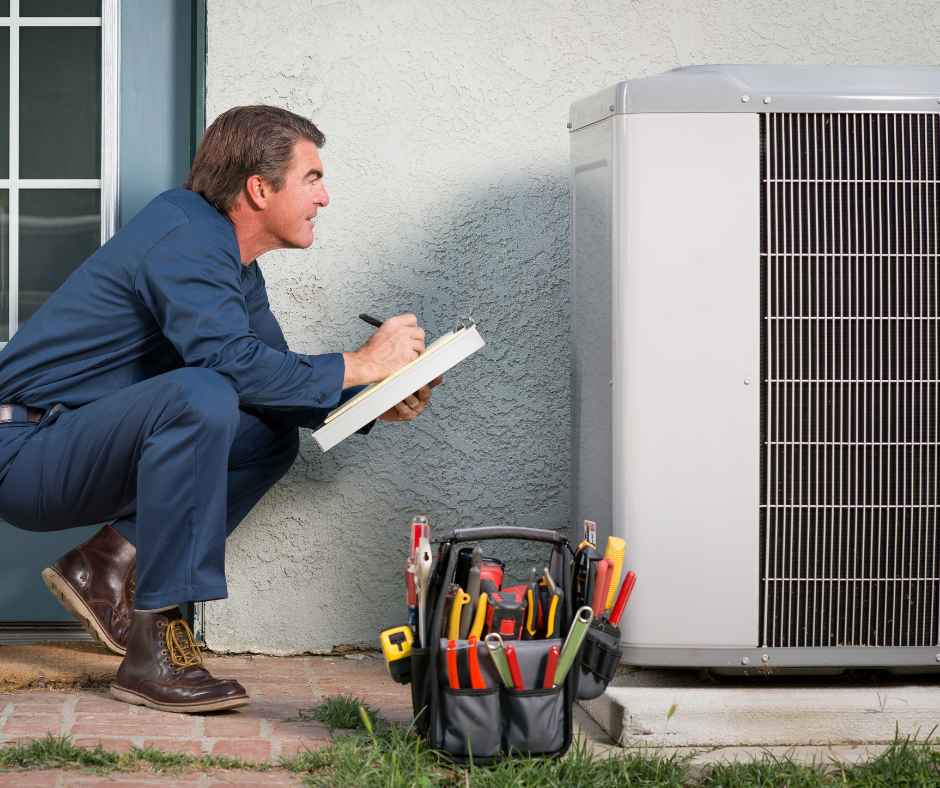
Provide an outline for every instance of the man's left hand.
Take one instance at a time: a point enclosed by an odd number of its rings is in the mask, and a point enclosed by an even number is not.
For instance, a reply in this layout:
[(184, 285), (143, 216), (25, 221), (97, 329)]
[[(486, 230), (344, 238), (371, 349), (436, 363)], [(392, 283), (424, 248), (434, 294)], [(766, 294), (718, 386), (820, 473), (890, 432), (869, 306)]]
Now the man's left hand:
[(379, 418), (384, 421), (411, 421), (418, 417), (428, 404), (431, 396), (432, 389), (442, 383), (444, 376), (439, 376), (414, 394), (407, 397), (384, 413)]

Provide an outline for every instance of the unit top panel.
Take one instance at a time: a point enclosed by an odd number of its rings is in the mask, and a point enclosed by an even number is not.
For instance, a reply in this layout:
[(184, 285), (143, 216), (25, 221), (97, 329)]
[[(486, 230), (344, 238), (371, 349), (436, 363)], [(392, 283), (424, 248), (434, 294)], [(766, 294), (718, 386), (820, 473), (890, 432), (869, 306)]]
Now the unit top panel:
[(940, 112), (940, 67), (929, 66), (727, 65), (702, 65), (678, 68), (658, 75), (623, 81), (573, 103), (570, 112), (570, 127), (573, 131), (616, 114), (662, 113), (787, 112)]

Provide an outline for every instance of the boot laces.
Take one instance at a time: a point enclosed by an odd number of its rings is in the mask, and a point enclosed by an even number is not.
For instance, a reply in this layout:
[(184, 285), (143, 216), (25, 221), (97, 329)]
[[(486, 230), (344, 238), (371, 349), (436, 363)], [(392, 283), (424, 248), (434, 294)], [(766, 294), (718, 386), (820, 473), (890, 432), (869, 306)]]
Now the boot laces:
[(202, 665), (202, 659), (188, 624), (183, 619), (176, 619), (168, 623), (165, 630), (165, 640), (168, 653), (173, 664), (180, 669), (195, 666)]

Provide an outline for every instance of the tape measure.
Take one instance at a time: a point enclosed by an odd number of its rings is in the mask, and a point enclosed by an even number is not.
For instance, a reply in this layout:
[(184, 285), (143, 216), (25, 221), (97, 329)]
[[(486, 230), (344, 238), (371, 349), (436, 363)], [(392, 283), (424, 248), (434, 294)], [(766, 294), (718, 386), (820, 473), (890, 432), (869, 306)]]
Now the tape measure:
[(397, 683), (406, 684), (410, 682), (411, 676), (411, 662), (409, 658), (413, 647), (414, 637), (410, 626), (403, 625), (383, 630), (380, 634), (380, 642), (390, 675)]

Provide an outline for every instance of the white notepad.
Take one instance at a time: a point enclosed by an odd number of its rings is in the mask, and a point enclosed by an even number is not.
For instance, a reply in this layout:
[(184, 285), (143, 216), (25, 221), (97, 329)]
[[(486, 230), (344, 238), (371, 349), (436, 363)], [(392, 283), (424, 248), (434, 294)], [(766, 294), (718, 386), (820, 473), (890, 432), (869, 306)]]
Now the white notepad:
[(436, 340), (416, 359), (381, 381), (370, 385), (328, 415), (323, 425), (312, 434), (323, 452), (328, 450), (418, 390), (462, 361), (485, 345), (475, 325), (471, 324), (441, 336)]

